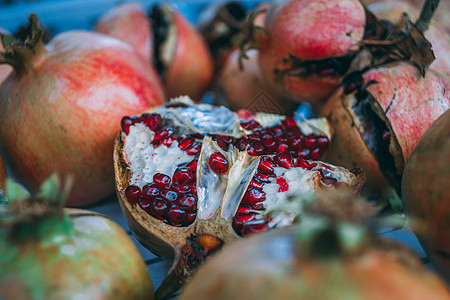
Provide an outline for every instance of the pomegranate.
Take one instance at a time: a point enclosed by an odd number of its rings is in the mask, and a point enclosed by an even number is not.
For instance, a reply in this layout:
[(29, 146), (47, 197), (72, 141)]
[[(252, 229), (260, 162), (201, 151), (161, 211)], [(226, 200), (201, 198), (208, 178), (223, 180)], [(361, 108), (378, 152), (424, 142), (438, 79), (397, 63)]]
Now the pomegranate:
[(305, 216), (298, 228), (278, 230), (240, 240), (209, 259), (186, 286), (180, 296), (180, 300), (227, 299), (256, 299), (260, 300), (271, 299), (368, 299), (373, 300), (396, 299), (450, 299), (450, 294), (444, 283), (434, 274), (427, 270), (409, 248), (395, 242), (377, 237), (355, 224), (332, 221), (316, 216)]
[[(11, 72), (12, 71), (12, 67), (8, 65), (0, 65), (0, 85), (8, 76)], [(3, 43), (0, 38), (0, 53), (5, 51), (5, 49), (3, 45)], [(8, 32), (2, 28), (0, 28), (0, 35), (3, 34), (8, 34)]]
[(145, 60), (151, 61), (153, 54), (153, 45), (152, 34), (150, 30), (150, 23), (146, 14), (138, 3), (123, 3), (112, 9), (100, 17), (95, 26), (95, 31), (115, 37), (128, 43), (134, 47)]
[(0, 265), (0, 299), (7, 299), (134, 299), (153, 299), (153, 285), (145, 264), (135, 245), (122, 228), (105, 216), (87, 210), (71, 209), (62, 209), (63, 201), (68, 189), (67, 183), (58, 189), (59, 182), (56, 176), (52, 176), (42, 186), (41, 190), (32, 198), (25, 189), (11, 181), (7, 182), (6, 194), (8, 199), (6, 212), (2, 211), (0, 218)]
[(420, 241), (436, 268), (450, 284), (450, 243), (449, 239), (450, 233), (449, 217), (450, 213), (450, 192), (448, 186), (450, 155), (450, 111), (447, 111), (432, 124), (422, 137), (412, 153), (405, 169), (402, 184), (402, 199), (413, 224), (418, 223), (416, 233)]
[(335, 92), (324, 106), (320, 114), (328, 119), (334, 130), (333, 138), (325, 158), (328, 161), (349, 168), (359, 166), (365, 171), (367, 178), (366, 190), (369, 195), (379, 200), (388, 195), (392, 195), (392, 187), (399, 192), (402, 173), (406, 162), (418, 141), (430, 124), (449, 108), (450, 104), (449, 85), (439, 74), (430, 69), (424, 78), (417, 68), (410, 63), (402, 62), (372, 69), (362, 74), (352, 78), (342, 87)]
[[(450, 58), (447, 53), (450, 53), (450, 33), (446, 32), (444, 28), (432, 21), (424, 35), (432, 45), (433, 51), (436, 58), (431, 65), (431, 67), (446, 77), (447, 81), (450, 79)], [(402, 20), (403, 13), (405, 12), (414, 20), (418, 18), (420, 11), (413, 6), (405, 2), (382, 2), (380, 3), (372, 4), (367, 7), (371, 12), (375, 14), (377, 18), (387, 20), (395, 24), (399, 24)], [(438, 15), (439, 8), (436, 13)]]
[[(145, 54), (151, 55), (151, 59), (162, 80), (166, 94), (169, 98), (184, 95), (188, 95), (193, 98), (199, 100), (208, 88), (213, 75), (213, 61), (205, 41), (199, 32), (177, 11), (166, 5), (152, 7), (146, 22), (142, 20), (142, 10), (135, 5), (123, 4), (101, 18), (97, 27), (102, 32), (128, 42)], [(136, 41), (149, 40), (151, 51), (143, 50), (143, 45)], [(136, 14), (136, 21), (128, 22), (129, 14)], [(125, 5), (125, 11), (121, 10)]]
[(2, 158), (0, 155), (0, 194), (3, 192), (1, 192), (4, 188), (4, 183), (7, 176), (7, 174), (6, 169)]
[(156, 293), (158, 298), (162, 298), (177, 290), (209, 254), (219, 250), (223, 244), (253, 233), (263, 232), (272, 228), (291, 226), (301, 213), (301, 204), (291, 201), (290, 195), (294, 192), (314, 193), (314, 191), (348, 187), (358, 192), (361, 182), (361, 177), (342, 168), (318, 161), (328, 146), (328, 126), (324, 119), (315, 119), (299, 123), (294, 118), (261, 113), (254, 115), (247, 111), (233, 112), (224, 107), (217, 107), (206, 104), (195, 105), (188, 97), (181, 97), (132, 119), (126, 115), (122, 120), (122, 131), (116, 139), (114, 158), (117, 191), (121, 207), (135, 236), (143, 245), (156, 254), (173, 259), (173, 266)]
[(226, 59), (218, 76), (217, 85), (217, 97), (228, 104), (233, 110), (248, 109), (254, 112), (262, 112), (286, 114), (294, 110), (294, 106), (299, 105), (284, 95), (282, 95), (269, 86), (262, 75), (258, 62), (258, 52), (255, 48), (246, 52), (247, 59), (242, 60), (242, 68), (241, 70), (239, 64), (240, 50), (235, 49)]
[(359, 49), (360, 43), (363, 39), (366, 19), (364, 9), (361, 3), (356, 0), (324, 1), (319, 0), (293, 0), (289, 1), (276, 1), (269, 8), (264, 25), (267, 35), (257, 35), (257, 47), (260, 52), (260, 65), (264, 75), (270, 83), (283, 92), (288, 94), (298, 101), (307, 101), (315, 105), (326, 99), (338, 85), (340, 77), (346, 73), (353, 57)]
[(6, 165), (11, 171), (11, 177), (16, 179), (28, 189), (34, 192), (42, 181), (55, 170), (64, 175), (73, 174), (77, 188), (72, 191), (66, 203), (67, 205), (80, 206), (98, 201), (114, 193), (114, 180), (112, 162), (112, 147), (119, 128), (118, 123), (123, 115), (137, 113), (156, 105), (162, 104), (164, 99), (161, 84), (153, 68), (144, 62), (133, 48), (124, 42), (98, 33), (81, 31), (67, 31), (56, 36), (45, 46), (40, 39), (43, 33), (39, 27), (37, 17), (31, 14), (30, 21), (32, 33), (23, 43), (12, 43), (5, 53), (0, 53), (0, 61), (12, 65), (15, 70), (3, 83), (0, 89), (0, 129), (1, 151)]

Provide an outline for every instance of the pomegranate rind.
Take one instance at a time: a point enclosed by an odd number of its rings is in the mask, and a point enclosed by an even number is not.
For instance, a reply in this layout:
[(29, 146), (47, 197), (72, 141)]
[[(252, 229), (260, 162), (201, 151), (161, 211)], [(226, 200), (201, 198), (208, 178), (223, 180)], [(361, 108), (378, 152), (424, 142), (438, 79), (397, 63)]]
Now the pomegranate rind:
[(396, 166), (400, 173), (403, 172), (404, 165), (421, 137), (431, 124), (441, 115), (450, 108), (450, 87), (449, 83), (433, 70), (429, 70), (424, 79), (416, 67), (408, 63), (399, 63), (395, 65), (381, 67), (370, 70), (363, 75), (365, 82), (377, 82), (367, 87), (367, 91), (375, 97), (380, 105), (401, 148), (403, 161), (396, 161)]
[[(450, 295), (445, 285), (438, 277), (425, 269), (418, 258), (403, 246), (382, 240), (374, 247), (361, 252), (327, 260), (308, 256), (305, 248), (301, 244), (297, 246), (296, 232), (292, 230), (275, 230), (261, 235), (256, 235), (236, 242), (208, 260), (185, 287), (179, 300), (234, 299), (311, 299), (311, 295), (320, 299), (345, 299), (350, 298), (359, 299), (382, 300), (391, 298), (400, 299), (450, 299)], [(404, 284), (411, 288), (406, 289)], [(408, 264), (403, 263), (408, 260)]]
[(415, 148), (406, 166), (402, 182), (402, 199), (414, 230), (425, 251), (430, 257), (434, 266), (450, 284), (450, 223), (450, 190), (448, 186), (448, 178), (450, 178), (450, 171), (448, 167), (450, 163), (450, 111), (447, 111), (429, 127)]
[(128, 43), (133, 46), (146, 61), (150, 62), (153, 54), (153, 40), (152, 33), (150, 29), (150, 23), (145, 12), (138, 3), (124, 3), (108, 11), (98, 19), (94, 29), (95, 31), (112, 36)]
[(213, 75), (214, 69), (214, 63), (208, 47), (205, 41), (199, 32), (178, 12), (166, 7), (165, 9), (166, 13), (171, 15), (169, 20), (172, 20), (168, 37), (164, 45), (161, 45), (163, 59), (167, 68), (167, 73), (164, 79), (166, 93), (169, 98), (176, 97), (183, 95), (188, 95), (193, 99), (200, 100), (209, 85)]

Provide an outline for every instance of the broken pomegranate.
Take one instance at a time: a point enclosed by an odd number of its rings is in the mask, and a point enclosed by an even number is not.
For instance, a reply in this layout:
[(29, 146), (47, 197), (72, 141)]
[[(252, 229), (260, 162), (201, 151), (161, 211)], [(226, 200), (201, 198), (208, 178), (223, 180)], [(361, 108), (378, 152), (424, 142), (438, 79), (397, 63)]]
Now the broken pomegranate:
[(431, 259), (433, 265), (450, 284), (450, 205), (450, 190), (448, 186), (448, 180), (450, 176), (450, 111), (447, 111), (431, 125), (422, 137), (412, 153), (405, 168), (402, 184), (402, 196), (406, 209), (407, 215), (410, 219), (413, 228), (424, 249)]
[(155, 105), (162, 105), (164, 98), (161, 84), (153, 67), (145, 62), (131, 46), (119, 40), (99, 33), (83, 31), (67, 31), (57, 35), (46, 45), (42, 40), (45, 31), (40, 28), (36, 15), (30, 15), (29, 36), (23, 39), (2, 35), (3, 42), (8, 41), (6, 52), (0, 52), (0, 63), (14, 66), (14, 73), (3, 82), (0, 89), (0, 125), (1, 153), (11, 175), (32, 192), (36, 191), (43, 180), (57, 169), (62, 175), (74, 174), (77, 189), (72, 190), (66, 205), (80, 206), (99, 201), (114, 193), (114, 181), (111, 150), (119, 127), (119, 121), (124, 114), (136, 114)]
[(323, 189), (347, 187), (357, 191), (361, 183), (361, 178), (345, 169), (318, 161), (328, 147), (329, 128), (324, 119), (314, 119), (298, 123), (294, 118), (262, 113), (254, 115), (247, 111), (233, 112), (224, 107), (217, 107), (206, 104), (195, 105), (188, 97), (182, 97), (135, 117), (124, 117), (122, 121), (122, 131), (117, 138), (114, 153), (116, 186), (120, 204), (132, 231), (143, 245), (156, 254), (174, 259), (173, 266), (157, 292), (157, 297), (165, 297), (179, 288), (185, 280), (209, 254), (215, 252), (224, 244), (246, 235), (274, 228), (291, 226), (301, 213), (301, 208), (291, 202), (290, 193), (301, 191), (308, 193)]
[[(336, 209), (355, 216), (366, 225), (371, 218), (359, 216), (359, 208), (354, 209), (348, 206), (348, 201), (342, 203), (334, 199), (327, 204), (328, 208), (324, 215), (310, 212), (305, 214), (297, 227), (293, 229), (275, 230), (262, 235), (257, 235), (236, 242), (208, 260), (197, 272), (183, 290), (179, 300), (200, 300), (215, 299), (222, 300), (245, 299), (251, 300), (280, 299), (288, 300), (307, 299), (369, 299), (373, 300), (396, 299), (450, 299), (450, 294), (444, 282), (424, 267), (419, 259), (409, 248), (397, 242), (376, 236), (374, 232), (353, 221), (334, 215)], [(346, 207), (337, 207), (345, 203)]]
[(350, 168), (357, 166), (361, 167), (365, 172), (367, 177), (366, 191), (376, 199), (381, 199), (392, 192), (392, 187), (399, 193), (401, 179), (404, 167), (412, 151), (427, 128), (443, 113), (450, 107), (450, 84), (437, 73), (430, 69), (423, 78), (417, 67), (407, 62), (401, 62), (373, 69), (352, 78), (330, 98), (321, 111), (320, 115), (327, 118), (334, 130), (333, 138), (325, 158), (327, 161)]
[(74, 209), (63, 209), (64, 202), (70, 183), (61, 184), (57, 176), (53, 175), (43, 183), (40, 189), (33, 197), (18, 184), (8, 180), (6, 186), (6, 203), (0, 202), (0, 268), (0, 298), (13, 300), (26, 299), (116, 299), (120, 300), (131, 299), (153, 299), (153, 285), (145, 263), (135, 244), (121, 227), (103, 215), (86, 210)]

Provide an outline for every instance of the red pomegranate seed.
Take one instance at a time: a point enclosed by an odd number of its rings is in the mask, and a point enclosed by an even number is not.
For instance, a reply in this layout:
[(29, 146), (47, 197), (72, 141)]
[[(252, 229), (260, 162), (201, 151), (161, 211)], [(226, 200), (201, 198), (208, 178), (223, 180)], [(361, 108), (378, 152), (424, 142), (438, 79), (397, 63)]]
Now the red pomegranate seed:
[(166, 137), (171, 135), (173, 134), (173, 130), (172, 127), (168, 126), (167, 126), (158, 131), (155, 135), (153, 139), (153, 141), (159, 141)]
[(257, 215), (254, 213), (248, 213), (250, 214), (240, 215), (236, 215), (234, 218), (236, 222), (236, 223), (240, 224), (244, 224), (242, 223), (247, 222), (253, 219)]
[(251, 204), (264, 201), (266, 197), (266, 196), (265, 192), (257, 190), (258, 189), (253, 188), (249, 188), (244, 195), (244, 196), (241, 203), (246, 204)]
[(242, 138), (243, 139), (239, 139), (235, 146), (241, 151), (244, 151), (246, 148), (248, 144), (248, 141), (246, 139)]
[(306, 148), (310, 149), (316, 146), (317, 142), (317, 141), (316, 137), (312, 136), (306, 136), (304, 140), (303, 141), (303, 146)]
[(131, 116), (132, 125), (136, 124), (141, 122), (141, 118), (138, 116), (133, 116), (132, 118)]
[(161, 143), (168, 147), (170, 147), (170, 146), (173, 142), (178, 141), (177, 137), (173, 135), (166, 137), (162, 139)]
[(290, 116), (288, 117), (286, 117), (282, 122), (282, 126), (284, 126), (286, 128), (297, 128), (297, 124), (294, 118), (295, 117)]
[(358, 84), (354, 82), (350, 82), (346, 84), (345, 91), (346, 93), (350, 93), (354, 91), (358, 88)]
[(194, 156), (195, 155), (199, 154), (201, 150), (202, 144), (199, 142), (194, 142), (192, 145), (185, 150), (186, 154)]
[(284, 132), (283, 128), (279, 125), (272, 127), (271, 129), (273, 133), (274, 137), (276, 137), (280, 136), (284, 134)]
[(194, 194), (197, 194), (196, 186), (196, 182), (195, 181), (193, 182), (190, 184), (189, 183), (189, 187), (190, 191)]
[(279, 186), (278, 192), (284, 192), (288, 191), (289, 187), (289, 186), (285, 178), (281, 177), (280, 177), (276, 179), (276, 182)]
[(310, 163), (308, 167), (308, 170), (310, 170), (318, 165), (316, 164), (318, 163)]
[(386, 141), (390, 140), (391, 136), (391, 133), (389, 131), (385, 131), (382, 136), (382, 138), (385, 142)]
[(258, 128), (262, 128), (260, 124), (255, 120), (245, 121), (247, 120), (242, 120), (240, 123), (241, 126), (246, 130), (254, 130)]
[(157, 218), (160, 217), (162, 217), (168, 212), (169, 208), (169, 207), (164, 199), (160, 198), (156, 198), (155, 200), (154, 198), (152, 210), (153, 212), (153, 216)]
[(154, 216), (154, 212), (152, 211), (153, 201), (151, 200), (142, 200), (140, 201), (139, 202), (139, 206), (145, 211), (149, 214), (153, 216)]
[(276, 155), (273, 159), (276, 164), (281, 167), (288, 169), (292, 168), (294, 164), (293, 165), (293, 160), (291, 155), (288, 153), (284, 152)]
[(296, 163), (296, 167), (300, 167), (304, 169), (308, 169), (309, 167), (309, 163), (303, 159), (301, 158), (299, 158)]
[(163, 190), (160, 195), (172, 203), (176, 202), (177, 198), (178, 198), (178, 194), (174, 191), (170, 190)]
[(140, 197), (142, 196), (142, 192), (139, 186), (133, 185), (129, 185), (125, 190), (125, 195), (129, 203), (134, 204), (138, 203)]
[(295, 136), (293, 136), (288, 139), (288, 143), (292, 148), (297, 149), (301, 148), (302, 144), (302, 140), (301, 137)]
[(233, 141), (233, 137), (229, 136), (222, 135), (217, 137), (218, 139), (219, 140), (220, 140), (226, 143), (226, 144), (230, 144), (233, 143), (234, 139)]
[(150, 113), (145, 113), (141, 115), (141, 118), (144, 124), (150, 129), (155, 132), (156, 132), (160, 125), (162, 120), (160, 115), (156, 113), (148, 114)]
[(265, 139), (263, 140), (263, 144), (266, 149), (271, 149), (275, 147), (276, 145), (275, 139), (274, 141), (272, 137), (271, 139)]
[(258, 202), (260, 203), (255, 203), (250, 205), (250, 208), (253, 210), (263, 210), (264, 208), (264, 206), (262, 202)]
[(248, 151), (248, 154), (252, 156), (258, 156), (264, 154), (265, 149), (264, 148), (260, 143), (256, 142), (251, 142), (250, 146), (247, 151)]
[(289, 150), (289, 146), (287, 144), (281, 143), (283, 144), (279, 144), (277, 148), (277, 152), (279, 153), (286, 152)]
[(192, 224), (195, 220), (196, 216), (196, 212), (188, 212), (187, 211), (186, 216), (184, 220), (184, 223), (182, 223), (186, 226)]
[(174, 182), (172, 185), (172, 189), (178, 193), (181, 194), (185, 194), (190, 192), (191, 191), (189, 185), (183, 184), (177, 183), (179, 182)]
[(239, 214), (248, 214), (252, 211), (250, 211), (251, 209), (249, 207), (239, 206), (236, 213)]
[(133, 123), (130, 117), (128, 116), (123, 116), (121, 120), (121, 128), (124, 133), (128, 135), (130, 127)]
[(208, 163), (212, 171), (218, 174), (223, 174), (227, 172), (229, 167), (229, 164), (227, 159), (223, 154), (219, 152), (214, 152), (210, 157), (208, 161)]
[(250, 183), (249, 185), (249, 189), (250, 187), (260, 190), (262, 190), (263, 186), (263, 182), (262, 184), (258, 179), (254, 178)]
[(319, 148), (315, 148), (317, 149), (312, 150), (309, 155), (310, 159), (314, 160), (318, 160), (320, 159), (322, 155), (320, 154), (322, 154)]
[(318, 137), (317, 139), (317, 143), (318, 147), (323, 148), (323, 147), (327, 147), (329, 144), (329, 142), (328, 138), (324, 137)]
[(153, 182), (160, 187), (164, 188), (168, 188), (170, 186), (171, 180), (169, 176), (161, 173), (156, 173), (153, 177)]
[(196, 211), (197, 207), (197, 200), (195, 196), (190, 194), (185, 194), (187, 195), (183, 195), (178, 204), (179, 206), (187, 211), (191, 212)]
[(185, 210), (175, 205), (172, 205), (169, 209), (167, 216), (168, 222), (170, 225), (177, 226), (181, 225), (183, 221), (185, 218), (186, 214)]
[(160, 188), (154, 183), (150, 183), (143, 186), (142, 191), (143, 196), (147, 198), (152, 198), (160, 195)]
[[(256, 179), (260, 182), (264, 183), (268, 183), (270, 182), (269, 175), (264, 174), (258, 171), (257, 171), (254, 176), (254, 179)], [(270, 176), (273, 177), (275, 176)]]
[(198, 159), (196, 158), (195, 158), (184, 167), (188, 168), (191, 172), (195, 172), (197, 168), (198, 163)]
[(263, 219), (258, 219), (256, 220), (252, 220), (248, 222), (244, 222), (243, 225), (241, 232), (242, 236), (244, 236), (256, 233), (260, 233), (266, 231), (267, 231), (268, 227), (266, 221)]
[(219, 140), (217, 140), (217, 143), (220, 148), (225, 151), (227, 151), (229, 147), (229, 145), (223, 141)]
[(191, 170), (189, 168), (183, 167), (178, 167), (174, 172), (173, 176), (172, 177), (173, 182), (177, 182), (183, 184), (189, 182), (194, 179), (194, 177)]
[(265, 157), (261, 157), (258, 168), (258, 170), (260, 170), (268, 174), (272, 174), (274, 171), (274, 167), (276, 166), (273, 160), (269, 157), (263, 156)]
[(189, 136), (187, 137), (186, 137), (180, 141), (179, 148), (182, 150), (184, 150), (191, 146), (194, 142), (194, 138)]
[(310, 152), (310, 150), (308, 149), (302, 149), (297, 152), (297, 156), (300, 158), (305, 159), (309, 158)]

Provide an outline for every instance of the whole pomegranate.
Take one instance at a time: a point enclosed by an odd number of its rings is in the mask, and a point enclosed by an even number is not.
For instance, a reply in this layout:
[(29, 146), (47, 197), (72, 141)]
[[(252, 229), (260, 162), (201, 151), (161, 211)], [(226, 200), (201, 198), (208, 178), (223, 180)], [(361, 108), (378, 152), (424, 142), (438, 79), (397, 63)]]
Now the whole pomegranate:
[[(276, 299), (294, 300), (299, 299), (318, 299), (323, 300), (346, 299), (365, 299), (369, 300), (402, 299), (420, 300), (425, 299), (450, 299), (450, 294), (445, 285), (437, 276), (429, 272), (409, 250), (396, 243), (371, 236), (359, 236), (359, 240), (353, 235), (357, 233), (363, 235), (360, 228), (346, 224), (326, 225), (321, 229), (317, 224), (324, 225), (325, 221), (316, 217), (307, 224), (309, 228), (302, 229), (302, 224), (294, 230), (278, 230), (244, 239), (235, 243), (209, 259), (186, 286), (180, 296), (180, 300), (191, 300), (216, 299), (220, 300), (243, 299), (255, 300)], [(304, 235), (310, 238), (298, 238)]]
[(137, 113), (156, 105), (163, 103), (164, 98), (161, 84), (153, 68), (144, 62), (131, 46), (121, 41), (98, 33), (83, 31), (69, 31), (57, 35), (45, 46), (41, 41), (42, 33), (35, 15), (31, 15), (30, 19), (32, 31), (22, 46), (16, 39), (4, 53), (0, 53), (0, 58), (14, 67), (14, 71), (2, 84), (0, 90), (0, 149), (6, 164), (11, 171), (10, 175), (34, 193), (42, 181), (55, 170), (64, 175), (73, 173), (77, 188), (72, 191), (66, 203), (68, 205), (85, 205), (101, 200), (114, 192), (114, 180), (112, 162), (112, 150), (114, 138), (121, 127), (117, 125), (123, 115)]
[(67, 186), (58, 188), (59, 182), (56, 176), (52, 176), (42, 186), (41, 190), (33, 197), (15, 183), (8, 181), (6, 190), (7, 200), (7, 212), (2, 211), (0, 217), (0, 289), (0, 299), (20, 299), (108, 299), (153, 299), (153, 289), (152, 282), (145, 264), (139, 252), (133, 242), (122, 228), (105, 216), (85, 210), (71, 209), (63, 209), (63, 200), (68, 190)]
[(430, 126), (414, 149), (406, 166), (402, 182), (402, 197), (408, 214), (413, 224), (417, 223), (417, 230), (415, 230), (419, 240), (438, 271), (450, 282), (450, 243), (449, 239), (450, 233), (450, 191), (448, 187), (448, 178), (450, 178), (450, 172), (448, 168), (450, 161), (450, 111), (447, 111)]
[(261, 34), (257, 36), (257, 47), (260, 52), (260, 64), (262, 72), (269, 82), (281, 91), (288, 94), (298, 101), (307, 101), (316, 106), (322, 102), (337, 88), (341, 76), (347, 71), (353, 57), (359, 49), (360, 43), (364, 36), (366, 18), (363, 5), (357, 0), (324, 1), (320, 0), (291, 0), (289, 1), (276, 1), (271, 4), (267, 13), (264, 26), (267, 35)]
[(130, 44), (138, 51), (145, 60), (151, 61), (153, 54), (153, 38), (152, 33), (150, 30), (150, 22), (145, 12), (138, 3), (124, 3), (108, 11), (97, 20), (95, 27), (95, 31), (113, 36)]
[(117, 191), (121, 207), (137, 240), (156, 254), (173, 259), (173, 265), (156, 293), (158, 298), (162, 298), (177, 290), (209, 254), (217, 251), (225, 244), (246, 235), (262, 232), (275, 228), (291, 226), (301, 214), (303, 205), (291, 200), (290, 195), (296, 191), (308, 194), (330, 189), (348, 188), (355, 192), (359, 190), (362, 178), (342, 168), (318, 161), (328, 146), (328, 125), (324, 119), (315, 119), (298, 123), (294, 118), (270, 114), (253, 114), (247, 111), (233, 112), (224, 107), (218, 107), (207, 104), (194, 104), (188, 97), (182, 97), (133, 118), (127, 117), (122, 118), (122, 131), (116, 139), (114, 158)]
[[(450, 53), (450, 32), (447, 32), (445, 29), (435, 22), (431, 22), (424, 34), (427, 39), (432, 45), (433, 50), (435, 57), (435, 59), (430, 66), (435, 70), (446, 77), (448, 82), (450, 78), (450, 56), (447, 54)], [(394, 24), (398, 24), (402, 21), (403, 13), (407, 13), (412, 20), (416, 20), (419, 15), (418, 7), (414, 7), (406, 2), (400, 2), (387, 1), (370, 5), (366, 8), (377, 16), (377, 18), (381, 20), (388, 20)], [(440, 12), (440, 7), (437, 8), (436, 15)]]
[[(0, 84), (6, 79), (11, 72), (12, 71), (12, 67), (8, 65), (1, 65), (0, 63)], [(5, 51), (5, 49), (3, 45), (3, 43), (0, 38), (0, 53)], [(8, 32), (0, 27), (0, 33), (7, 34)]]
[[(131, 43), (142, 52), (148, 53), (162, 80), (168, 98), (186, 95), (198, 100), (202, 97), (209, 85), (213, 75), (213, 61), (206, 43), (200, 34), (178, 11), (174, 10), (167, 5), (153, 6), (147, 18), (147, 22), (143, 21), (143, 13), (141, 9), (129, 4), (123, 4), (99, 19), (96, 28), (102, 32)], [(150, 51), (143, 47), (141, 41), (145, 39), (153, 42)], [(136, 14), (136, 21), (129, 23), (130, 14)]]
[(433, 70), (429, 70), (424, 78), (415, 66), (405, 62), (401, 62), (372, 69), (352, 78), (332, 95), (323, 108), (320, 115), (327, 118), (334, 130), (332, 141), (325, 157), (327, 161), (350, 168), (358, 165), (365, 171), (367, 178), (366, 188), (369, 194), (378, 199), (390, 194), (390, 186), (399, 192), (402, 173), (405, 165), (412, 151), (427, 128), (443, 113), (450, 107), (449, 83)]

